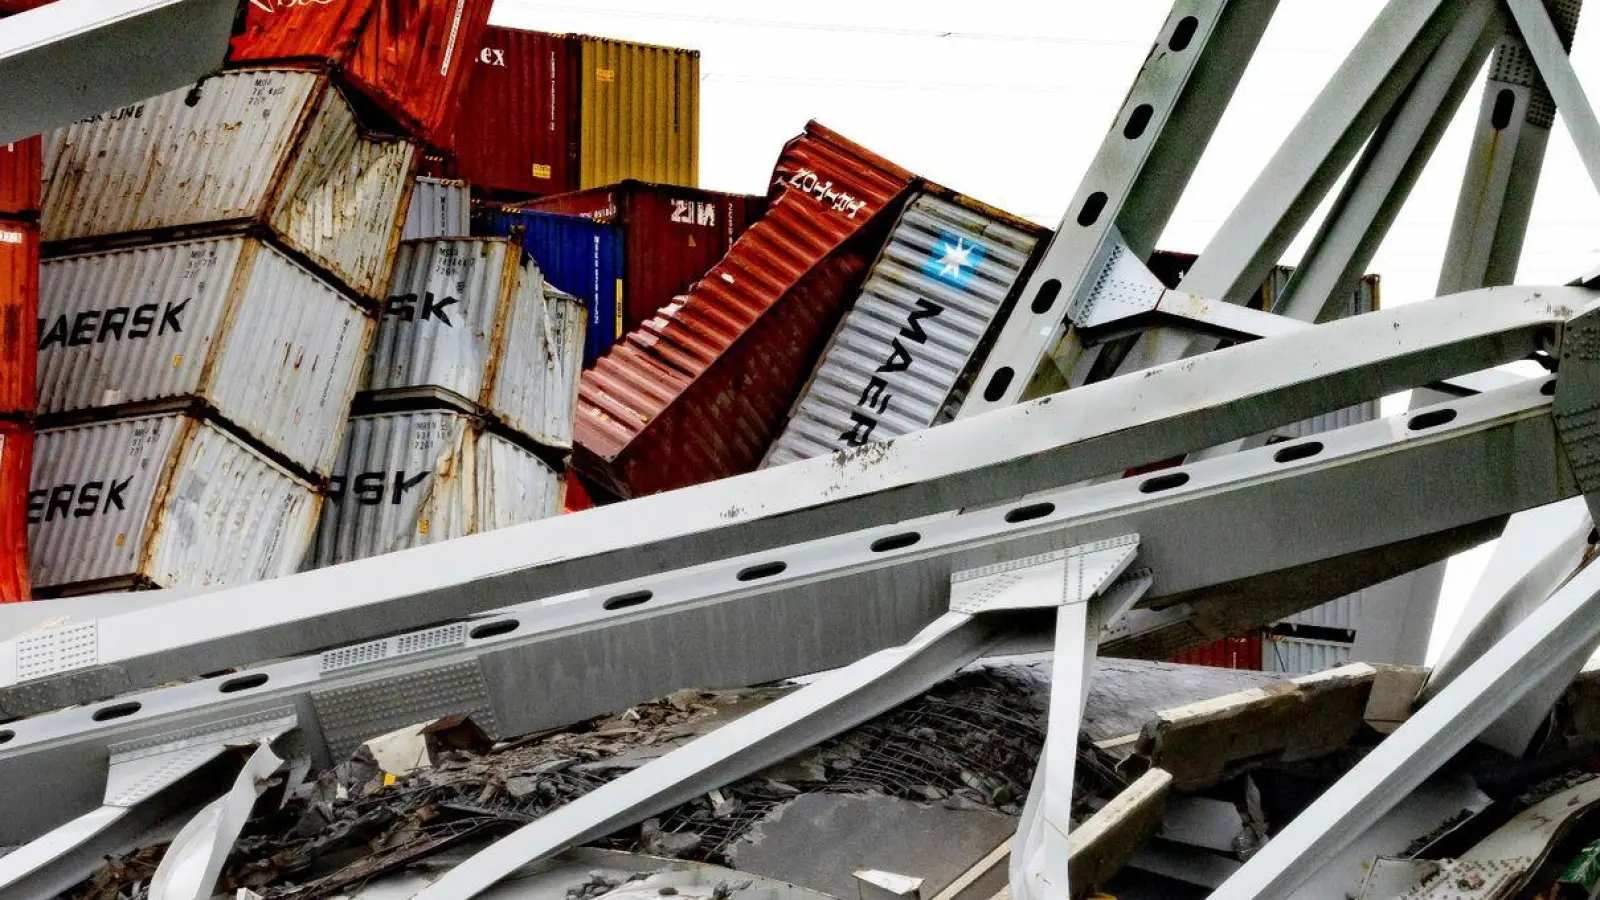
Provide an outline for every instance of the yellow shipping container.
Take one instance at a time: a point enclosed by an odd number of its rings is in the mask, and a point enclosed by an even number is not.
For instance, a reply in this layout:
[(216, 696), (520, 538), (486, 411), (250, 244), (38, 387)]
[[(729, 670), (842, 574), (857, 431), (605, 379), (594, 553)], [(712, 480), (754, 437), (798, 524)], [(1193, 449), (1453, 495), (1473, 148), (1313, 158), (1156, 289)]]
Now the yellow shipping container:
[(629, 178), (698, 188), (699, 112), (699, 52), (585, 36), (582, 47), (580, 166), (580, 187), (587, 188), (613, 184)]

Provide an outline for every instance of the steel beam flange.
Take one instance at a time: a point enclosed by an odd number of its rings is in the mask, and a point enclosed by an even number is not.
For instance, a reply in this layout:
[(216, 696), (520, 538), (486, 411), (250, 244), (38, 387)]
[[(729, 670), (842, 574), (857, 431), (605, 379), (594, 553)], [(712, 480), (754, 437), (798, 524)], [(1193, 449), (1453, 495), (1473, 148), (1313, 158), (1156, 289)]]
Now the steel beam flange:
[[(955, 573), (952, 579), (950, 611), (970, 615), (998, 611), (1048, 607), (1087, 602), (1122, 575), (1132, 561), (1138, 549), (1139, 535), (1131, 534)], [(1059, 589), (1039, 590), (1044, 585), (1059, 585)]]
[(1556, 383), (1552, 408), (1560, 441), (1566, 452), (1572, 472), (1594, 516), (1600, 500), (1600, 310), (1590, 309), (1572, 318), (1563, 329), (1560, 350), (1560, 376)]

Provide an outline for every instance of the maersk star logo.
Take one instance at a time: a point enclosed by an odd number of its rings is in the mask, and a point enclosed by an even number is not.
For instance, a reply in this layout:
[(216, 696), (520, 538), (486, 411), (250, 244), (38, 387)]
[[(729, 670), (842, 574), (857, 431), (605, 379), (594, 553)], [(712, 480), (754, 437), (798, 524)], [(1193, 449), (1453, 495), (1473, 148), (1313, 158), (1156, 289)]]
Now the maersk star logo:
[(923, 267), (924, 272), (957, 287), (965, 286), (986, 255), (985, 248), (980, 244), (969, 241), (962, 237), (945, 233)]

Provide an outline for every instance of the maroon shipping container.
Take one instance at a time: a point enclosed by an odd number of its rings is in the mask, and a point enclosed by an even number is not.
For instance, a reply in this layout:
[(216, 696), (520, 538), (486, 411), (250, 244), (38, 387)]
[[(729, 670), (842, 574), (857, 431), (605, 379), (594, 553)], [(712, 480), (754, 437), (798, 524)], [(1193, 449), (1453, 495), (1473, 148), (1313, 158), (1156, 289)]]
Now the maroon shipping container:
[(1184, 651), (1176, 655), (1172, 661), (1179, 664), (1198, 665), (1211, 667), (1248, 670), (1261, 670), (1263, 666), (1263, 637), (1260, 629), (1241, 636), (1225, 638), (1203, 646)]
[(456, 176), (493, 193), (524, 196), (568, 192), (579, 187), (579, 130), (581, 41), (576, 37), (489, 26), (466, 63), (466, 87), (446, 141), (451, 153), (451, 170)]
[(53, 0), (0, 0), (0, 16), (23, 12), (43, 6), (53, 2)]
[(760, 216), (767, 198), (629, 180), (613, 186), (563, 194), (519, 204), (521, 208), (579, 216), (622, 227), (624, 244), (626, 296), (622, 300), (624, 333), (635, 329), (703, 277)]
[(36, 407), (37, 318), (39, 277), (39, 237), (37, 226), (31, 223), (0, 221), (0, 418), (30, 417)]
[(39, 209), (42, 175), (41, 139), (37, 136), (26, 140), (0, 146), (0, 217), (35, 217)]
[(630, 334), (582, 377), (575, 433), (575, 462), (597, 485), (622, 497), (642, 496), (754, 470), (837, 321), (874, 248), (863, 254), (845, 249), (845, 244), (895, 205), (913, 184), (914, 175), (813, 122), (803, 135), (788, 143), (775, 169), (767, 213), (691, 291)]

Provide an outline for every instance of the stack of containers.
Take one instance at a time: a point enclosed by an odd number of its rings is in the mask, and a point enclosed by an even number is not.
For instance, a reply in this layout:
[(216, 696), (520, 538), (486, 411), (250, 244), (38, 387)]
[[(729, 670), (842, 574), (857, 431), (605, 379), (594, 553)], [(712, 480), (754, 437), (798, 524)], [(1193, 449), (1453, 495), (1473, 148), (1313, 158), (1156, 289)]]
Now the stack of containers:
[(591, 484), (619, 498), (640, 496), (754, 470), (780, 427), (784, 415), (844, 308), (891, 218), (915, 180), (912, 174), (814, 122), (783, 151), (775, 170), (766, 215), (740, 237), (711, 272), (618, 344), (581, 378), (575, 463)]
[(294, 572), (311, 541), (318, 509), (359, 381), (395, 252), (418, 149), (410, 140), (370, 131), (357, 112), (361, 105), (320, 71), (300, 69), (232, 70), (151, 100), (85, 119), (45, 136), (42, 228), (45, 245), (38, 332), (40, 425), (29, 508), (35, 590), (54, 595), (141, 586), (183, 587), (242, 583)]
[(550, 287), (516, 243), (498, 238), (439, 238), (405, 241), (400, 246), (362, 394), (338, 458), (310, 567), (334, 564), (556, 515), (561, 508), (585, 325), (583, 303)]
[(27, 326), (37, 318), (39, 274), (39, 234), (37, 222), (40, 199), (41, 141), (36, 138), (0, 146), (0, 603), (30, 600), (27, 529), (29, 484), (34, 439), (33, 418), (35, 407), (36, 358), (34, 334)]

